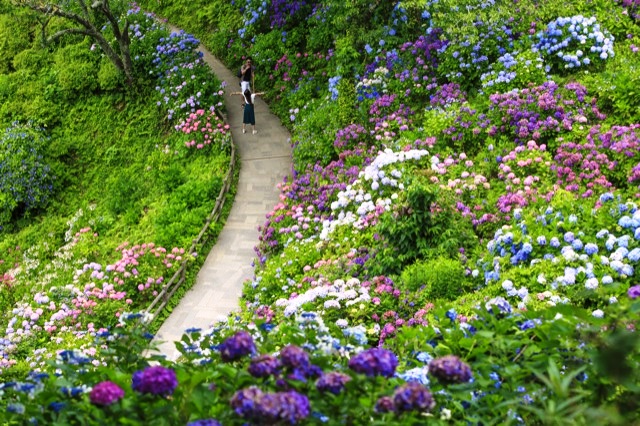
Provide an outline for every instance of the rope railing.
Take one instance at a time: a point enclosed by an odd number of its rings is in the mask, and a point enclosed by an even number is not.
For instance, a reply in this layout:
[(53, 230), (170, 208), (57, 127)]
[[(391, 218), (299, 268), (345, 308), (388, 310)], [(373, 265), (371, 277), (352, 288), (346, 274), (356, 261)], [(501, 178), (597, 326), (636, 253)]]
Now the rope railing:
[[(197, 236), (192, 242), (192, 244), (187, 253), (192, 254), (205, 235), (211, 224), (217, 221), (222, 211), (228, 191), (232, 182), (236, 167), (236, 150), (233, 138), (229, 137), (231, 148), (231, 156), (228, 170), (212, 211), (208, 216), (203, 227)], [(187, 266), (190, 260), (186, 255), (179, 268), (146, 309), (144, 313), (152, 315), (153, 320), (164, 309), (175, 292), (185, 281)]]

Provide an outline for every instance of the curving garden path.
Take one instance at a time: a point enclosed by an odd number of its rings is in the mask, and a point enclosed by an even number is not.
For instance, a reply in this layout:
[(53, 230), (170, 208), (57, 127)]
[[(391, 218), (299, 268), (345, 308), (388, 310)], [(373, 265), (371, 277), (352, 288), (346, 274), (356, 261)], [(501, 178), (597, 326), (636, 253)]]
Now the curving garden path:
[(241, 97), (229, 95), (234, 91), (239, 91), (239, 80), (233, 73), (201, 46), (204, 58), (218, 78), (226, 83), (224, 98), (227, 109), (227, 119), (240, 159), (240, 175), (235, 200), (224, 227), (197, 276), (196, 282), (174, 309), (157, 333), (155, 339), (160, 342), (159, 352), (174, 361), (179, 354), (173, 342), (179, 340), (186, 329), (193, 327), (206, 329), (220, 318), (239, 308), (239, 300), (244, 282), (254, 276), (252, 263), (255, 258), (254, 246), (258, 243), (258, 226), (264, 223), (266, 214), (279, 202), (279, 191), (276, 186), (291, 172), (291, 157), (290, 134), (277, 117), (270, 112), (267, 105), (258, 97), (255, 104), (257, 135), (251, 134), (250, 125), (246, 134), (242, 133), (242, 118)]

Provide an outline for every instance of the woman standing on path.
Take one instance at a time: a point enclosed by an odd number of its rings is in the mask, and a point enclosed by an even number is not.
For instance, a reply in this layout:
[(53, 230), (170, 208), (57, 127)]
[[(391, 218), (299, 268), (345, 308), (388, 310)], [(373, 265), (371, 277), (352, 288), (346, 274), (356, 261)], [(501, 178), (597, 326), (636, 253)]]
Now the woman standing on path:
[(243, 92), (232, 92), (231, 95), (243, 95), (245, 104), (244, 106), (243, 121), (242, 132), (246, 134), (246, 125), (251, 124), (253, 129), (252, 133), (257, 135), (257, 131), (255, 128), (255, 114), (254, 107), (255, 97), (258, 96), (264, 95), (264, 92), (254, 93), (252, 95), (251, 90), (247, 89)]
[(252, 64), (252, 60), (249, 56), (244, 63), (241, 68), (241, 92), (243, 93), (247, 90), (253, 90), (255, 86), (254, 83), (255, 76), (254, 73), (254, 69)]

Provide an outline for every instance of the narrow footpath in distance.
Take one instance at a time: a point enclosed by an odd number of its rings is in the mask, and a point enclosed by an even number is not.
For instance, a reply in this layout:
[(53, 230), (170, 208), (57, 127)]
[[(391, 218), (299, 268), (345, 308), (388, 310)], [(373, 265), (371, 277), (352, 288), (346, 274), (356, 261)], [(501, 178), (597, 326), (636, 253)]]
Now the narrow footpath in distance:
[(218, 78), (226, 83), (224, 98), (227, 110), (227, 119), (239, 156), (240, 173), (236, 196), (230, 213), (214, 247), (208, 254), (193, 286), (184, 296), (157, 332), (155, 339), (160, 342), (158, 350), (170, 360), (175, 360), (179, 355), (174, 343), (181, 338), (185, 330), (192, 327), (206, 329), (220, 318), (239, 308), (239, 302), (244, 282), (254, 276), (252, 264), (256, 256), (254, 248), (258, 243), (258, 226), (265, 222), (266, 216), (279, 201), (279, 191), (277, 186), (291, 171), (292, 152), (289, 132), (261, 99), (256, 96), (255, 109), (257, 134), (252, 134), (250, 125), (246, 134), (242, 134), (242, 97), (230, 96), (230, 92), (239, 91), (239, 79), (217, 59), (200, 46), (204, 58)]

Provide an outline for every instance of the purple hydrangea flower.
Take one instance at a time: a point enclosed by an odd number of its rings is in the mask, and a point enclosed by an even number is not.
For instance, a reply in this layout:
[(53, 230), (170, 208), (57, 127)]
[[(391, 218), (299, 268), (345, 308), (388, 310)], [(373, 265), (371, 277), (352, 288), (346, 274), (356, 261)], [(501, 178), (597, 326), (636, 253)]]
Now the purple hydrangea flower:
[(292, 369), (300, 369), (305, 370), (309, 365), (309, 356), (306, 351), (299, 347), (294, 345), (289, 345), (280, 350), (280, 359), (283, 365)]
[(226, 362), (234, 361), (250, 354), (255, 353), (256, 349), (253, 339), (249, 333), (245, 331), (239, 331), (225, 340), (220, 346), (220, 352), (222, 360)]
[(199, 419), (201, 420), (196, 420), (188, 423), (187, 426), (221, 426), (221, 423), (214, 419)]
[(432, 360), (429, 365), (429, 373), (441, 381), (447, 383), (464, 383), (469, 381), (472, 377), (471, 368), (458, 357), (454, 355), (446, 355), (446, 356)]
[(395, 373), (398, 363), (396, 355), (392, 352), (388, 350), (380, 348), (372, 348), (361, 352), (349, 360), (349, 367), (356, 372), (364, 374), (368, 376), (377, 376), (392, 377)]
[(252, 359), (250, 364), (248, 368), (248, 372), (253, 376), (257, 378), (262, 378), (270, 376), (276, 374), (281, 366), (280, 361), (276, 358), (270, 355), (261, 355)]
[(379, 398), (375, 406), (375, 411), (380, 413), (393, 412), (395, 411), (395, 407), (394, 402), (392, 398), (388, 396), (384, 396), (380, 398)]
[(307, 397), (295, 391), (280, 392), (274, 393), (264, 393), (256, 387), (250, 387), (241, 390), (235, 393), (231, 400), (231, 405), (235, 412), (244, 418), (257, 421), (261, 424), (297, 424), (309, 416), (310, 410), (310, 405)]
[(634, 299), (640, 297), (640, 285), (636, 285), (631, 287), (628, 289), (628, 294), (629, 298)]
[(125, 394), (123, 389), (116, 384), (110, 381), (104, 381), (95, 385), (92, 389), (89, 395), (90, 400), (93, 404), (98, 405), (107, 406), (115, 403), (124, 397)]
[(308, 399), (306, 396), (295, 391), (290, 391), (286, 392), (279, 392), (275, 394), (270, 394), (267, 396), (273, 395), (273, 398), (279, 408), (277, 418), (273, 419), (274, 420), (289, 424), (296, 424), (302, 421), (308, 417), (310, 413), (310, 404)]
[(230, 404), (234, 411), (239, 415), (245, 418), (252, 418), (259, 417), (258, 410), (258, 404), (265, 394), (258, 388), (254, 386), (248, 388), (242, 389), (236, 392), (231, 399)]
[(347, 382), (351, 380), (351, 377), (343, 373), (337, 372), (328, 372), (330, 373), (323, 374), (320, 378), (316, 383), (317, 389), (321, 392), (330, 392), (337, 395), (344, 389)]
[(418, 411), (422, 412), (431, 410), (435, 405), (435, 401), (430, 391), (424, 385), (414, 382), (409, 382), (396, 389), (393, 395), (393, 399), (394, 405), (397, 411)]
[(152, 366), (154, 367), (149, 367), (142, 371), (138, 371), (133, 374), (132, 381), (132, 389), (140, 393), (158, 395), (171, 395), (174, 391), (178, 384), (177, 378), (175, 373), (173, 370), (160, 366)]

